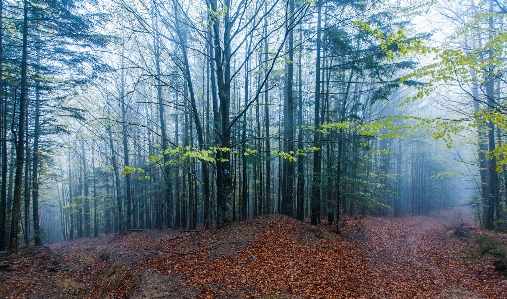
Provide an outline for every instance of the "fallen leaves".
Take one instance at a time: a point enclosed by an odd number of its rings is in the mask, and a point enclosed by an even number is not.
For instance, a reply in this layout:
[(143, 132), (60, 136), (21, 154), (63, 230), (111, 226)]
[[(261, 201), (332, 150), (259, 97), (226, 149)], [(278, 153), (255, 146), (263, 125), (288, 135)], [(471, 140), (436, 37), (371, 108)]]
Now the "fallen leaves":
[(174, 298), (441, 298), (507, 298), (507, 279), (494, 271), (494, 267), (487, 257), (475, 256), (473, 262), (464, 258), (462, 249), (473, 250), (473, 241), (469, 238), (459, 238), (453, 235), (450, 221), (442, 215), (410, 217), (404, 219), (371, 217), (363, 219), (348, 218), (340, 236), (324, 225), (315, 227), (280, 215), (271, 215), (240, 223), (235, 223), (219, 230), (190, 232), (171, 230), (158, 230), (130, 233), (123, 236), (111, 236), (94, 239), (81, 239), (10, 257), (0, 262), (13, 271), (0, 271), (0, 298), (151, 298), (155, 297)]

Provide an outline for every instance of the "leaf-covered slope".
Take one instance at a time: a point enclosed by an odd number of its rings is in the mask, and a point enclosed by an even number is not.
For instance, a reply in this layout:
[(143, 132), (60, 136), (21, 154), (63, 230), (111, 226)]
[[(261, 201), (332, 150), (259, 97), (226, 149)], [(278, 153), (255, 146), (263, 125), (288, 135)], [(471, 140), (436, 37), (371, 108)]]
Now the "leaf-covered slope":
[(0, 298), (507, 298), (507, 279), (495, 272), (490, 260), (480, 257), (472, 261), (463, 257), (463, 248), (473, 249), (473, 239), (453, 236), (453, 222), (446, 220), (445, 215), (452, 215), (452, 211), (429, 217), (347, 219), (339, 236), (326, 226), (315, 227), (280, 215), (265, 216), (245, 222), (232, 224), (219, 230), (195, 231), (155, 230), (129, 233), (123, 236), (105, 236), (94, 239), (87, 238), (23, 252), (17, 255), (2, 257), (2, 264), (9, 266), (0, 272)]

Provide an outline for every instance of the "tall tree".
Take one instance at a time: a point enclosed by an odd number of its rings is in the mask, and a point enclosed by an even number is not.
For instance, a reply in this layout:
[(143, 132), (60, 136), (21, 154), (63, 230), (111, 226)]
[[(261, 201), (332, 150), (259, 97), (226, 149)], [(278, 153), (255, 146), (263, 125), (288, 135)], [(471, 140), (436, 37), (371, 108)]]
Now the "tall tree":
[(8, 161), (6, 133), (7, 132), (6, 123), (6, 98), (4, 97), (3, 78), (3, 63), (4, 59), (3, 54), (3, 0), (0, 0), (0, 143), (1, 167), (0, 206), (0, 250), (5, 250), (6, 242), (7, 201), (7, 171)]
[(321, 202), (320, 198), (321, 182), (321, 166), (322, 152), (320, 148), (320, 133), (319, 131), (321, 122), (320, 117), (321, 109), (320, 105), (321, 99), (321, 37), (322, 7), (321, 3), (317, 3), (317, 26), (316, 49), (315, 80), (314, 113), (314, 125), (315, 129), (314, 134), (314, 141), (316, 149), (313, 156), (313, 169), (312, 186), (311, 209), (311, 223), (315, 225), (320, 223), (320, 214)]
[[(286, 23), (288, 55), (288, 59), (286, 62), (286, 82), (284, 102), (284, 150), (291, 156), (295, 156), (294, 141), (294, 99), (293, 92), (294, 70), (294, 20), (295, 6), (293, 0), (290, 0), (286, 10)], [(294, 166), (291, 159), (284, 159), (283, 165), (282, 186), (282, 213), (287, 215), (292, 216), (293, 212), (294, 192)]]
[(16, 134), (16, 169), (14, 185), (14, 192), (11, 221), (10, 241), (9, 250), (12, 252), (17, 252), (18, 248), (19, 229), (21, 214), (22, 185), (25, 148), (25, 114), (28, 96), (28, 0), (23, 0), (23, 19), (22, 42), (21, 78), (20, 85), (21, 92), (19, 100), (19, 107), (18, 128)]

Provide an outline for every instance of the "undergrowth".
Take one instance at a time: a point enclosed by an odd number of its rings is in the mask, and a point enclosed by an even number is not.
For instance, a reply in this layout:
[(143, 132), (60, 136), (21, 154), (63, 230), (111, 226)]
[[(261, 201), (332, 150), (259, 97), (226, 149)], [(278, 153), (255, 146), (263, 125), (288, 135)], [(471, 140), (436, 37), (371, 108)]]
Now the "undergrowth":
[(483, 255), (487, 254), (499, 259), (507, 259), (507, 248), (504, 243), (496, 239), (486, 235), (479, 235), (472, 237), (476, 242), (481, 253)]

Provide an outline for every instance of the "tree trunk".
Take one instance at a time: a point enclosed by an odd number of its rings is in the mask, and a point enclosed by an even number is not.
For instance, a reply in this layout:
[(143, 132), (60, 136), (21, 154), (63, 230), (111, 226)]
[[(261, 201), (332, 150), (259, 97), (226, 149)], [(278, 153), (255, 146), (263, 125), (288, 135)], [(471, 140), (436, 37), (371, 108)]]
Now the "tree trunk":
[(38, 167), (40, 162), (39, 153), (40, 124), (40, 105), (41, 105), (39, 80), (36, 84), (36, 92), (35, 111), (33, 144), (32, 185), (32, 194), (33, 216), (34, 234), (34, 238), (35, 246), (42, 246), (42, 239), (40, 227), (39, 212), (39, 180)]
[[(161, 80), (162, 72), (161, 70), (160, 35), (158, 27), (158, 15), (154, 12), (155, 17), (154, 24), (155, 29), (154, 36), (154, 47), (156, 74), (157, 104), (158, 102), (159, 117), (162, 147), (162, 152), (168, 148), (168, 141), (166, 121), (165, 116), (164, 101), (162, 93), (162, 84)], [(169, 156), (163, 153), (163, 161), (162, 172), (166, 185), (164, 190), (165, 196), (165, 202), (167, 206), (167, 227), (173, 227), (172, 210), (172, 190), (168, 157)], [(161, 208), (162, 210), (163, 203), (162, 199), (156, 198), (156, 209), (159, 216), (155, 218), (156, 222), (155, 226), (161, 229), (163, 225)], [(155, 6), (153, 10), (156, 10)]]
[[(286, 11), (286, 27), (288, 38), (288, 60), (286, 63), (286, 71), (287, 71), (285, 92), (286, 92), (284, 107), (284, 151), (291, 156), (295, 156), (294, 143), (294, 108), (293, 91), (294, 69), (294, 36), (293, 32), (294, 24), (294, 0), (289, 0), (288, 11)], [(282, 193), (282, 209), (281, 213), (290, 216), (293, 214), (294, 190), (293, 181), (294, 183), (294, 166), (291, 160), (286, 158), (283, 160)]]
[(92, 146), (91, 161), (92, 165), (93, 187), (93, 219), (94, 233), (94, 237), (98, 237), (99, 233), (98, 204), (97, 187), (96, 183), (97, 179), (96, 177), (95, 158), (95, 142)]
[[(265, 129), (265, 153), (266, 157), (265, 166), (265, 189), (263, 202), (264, 212), (266, 214), (272, 213), (271, 186), (271, 149), (270, 130), (270, 126), (269, 91), (269, 85), (268, 72), (266, 71), (266, 79), (264, 91), (264, 107)], [(264, 24), (264, 58), (266, 65), (266, 70), (268, 64), (269, 58), (269, 46), (267, 33), (268, 21), (265, 17)]]
[[(485, 228), (490, 230), (495, 228), (495, 212), (496, 202), (499, 201), (498, 182), (498, 174), (496, 171), (496, 156), (494, 154), (487, 162), (488, 166), (487, 169), (488, 175), (487, 184), (489, 189), (485, 219)], [(486, 94), (488, 107), (488, 111), (492, 111), (493, 107), (495, 107), (494, 82), (494, 76), (493, 72), (494, 66), (490, 64), (486, 77)], [(486, 123), (488, 130), (488, 147), (489, 153), (493, 153), (495, 149), (495, 127), (493, 122), (491, 121)], [(489, 26), (490, 32), (494, 32), (494, 23), (493, 16), (489, 16)], [(493, 49), (488, 49), (489, 60), (493, 60)], [(493, 12), (493, 0), (489, 0), (489, 9), (492, 14)], [(490, 39), (493, 39), (492, 33), (490, 33)]]
[[(243, 117), (242, 132), (242, 141), (241, 157), (242, 167), (242, 178), (241, 199), (240, 210), (241, 208), (240, 219), (242, 220), (246, 220), (248, 211), (248, 203), (249, 193), (248, 186), (247, 159), (247, 155), (245, 155), (247, 146), (247, 113), (245, 113)], [(250, 44), (245, 42), (246, 52), (245, 59), (247, 60), (245, 64), (244, 83), (244, 100), (245, 108), (248, 104), (249, 100), (249, 77), (250, 73), (249, 67), (248, 54), (250, 50)], [(251, 37), (250, 42), (251, 44)]]
[[(123, 206), (121, 198), (121, 191), (120, 178), (118, 166), (116, 153), (114, 147), (114, 139), (113, 139), (111, 126), (109, 123), (106, 129), (108, 134), (109, 140), (109, 148), (111, 156), (111, 162), (113, 170), (114, 175), (115, 189), (116, 193), (117, 225), (117, 231), (121, 233), (124, 231), (123, 220), (124, 222), (123, 215)], [(108, 114), (110, 114), (109, 109), (108, 110)]]
[(6, 113), (7, 109), (6, 105), (7, 101), (4, 97), (3, 88), (3, 66), (3, 0), (0, 0), (0, 138), (1, 164), (2, 166), (1, 171), (0, 202), (0, 251), (4, 250), (6, 246), (6, 240), (7, 234), (6, 230), (7, 214), (7, 180), (8, 164), (7, 139)]
[[(185, 76), (186, 81), (190, 98), (190, 107), (196, 130), (198, 142), (199, 150), (205, 150), (206, 148), (204, 137), (203, 127), (201, 122), (201, 118), (197, 107), (195, 95), (188, 56), (187, 34), (186, 31), (181, 29), (179, 21), (179, 7), (174, 0), (174, 5), (176, 13), (176, 29), (181, 46), (182, 52)], [(201, 160), (201, 165), (203, 181), (204, 197), (204, 215), (209, 214), (210, 198), (210, 184), (208, 162)]]
[(30, 246), (30, 191), (29, 193), (31, 175), (30, 174), (30, 164), (29, 162), (32, 154), (31, 152), (30, 141), (28, 137), (29, 124), (28, 101), (25, 116), (25, 130), (26, 134), (25, 143), (25, 150), (24, 181), (23, 193), (24, 199), (24, 241), (26, 246)]
[[(122, 132), (123, 157), (124, 166), (126, 167), (130, 166), (129, 159), (128, 137), (127, 130), (128, 127), (126, 123), (126, 109), (125, 104), (124, 93), (122, 92), (121, 100), (122, 120), (123, 125)], [(131, 179), (131, 173), (127, 172), (125, 175), (125, 194), (126, 216), (126, 229), (132, 228), (132, 210)]]
[(86, 158), (86, 152), (84, 144), (84, 139), (81, 142), (81, 158), (82, 162), (83, 184), (83, 194), (82, 201), (83, 205), (84, 221), (84, 236), (89, 237), (91, 233), (91, 217), (89, 191), (89, 185), (88, 170)]
[(300, 24), (299, 31), (299, 43), (300, 43), (298, 59), (298, 85), (298, 125), (299, 129), (298, 134), (298, 149), (299, 155), (296, 155), (297, 159), (297, 219), (304, 222), (305, 216), (305, 201), (304, 197), (305, 193), (304, 189), (305, 182), (304, 165), (303, 144), (303, 131), (302, 126), (304, 125), (303, 120), (303, 76), (302, 71), (303, 67), (302, 64), (303, 46), (302, 27)]
[[(210, 32), (208, 35), (209, 51), (209, 59), (210, 79), (212, 102), (213, 117), (214, 145), (216, 146), (220, 144), (220, 139), (219, 132), (221, 131), (220, 126), (220, 116), (218, 100), (217, 79), (215, 70), (216, 66), (214, 58), (215, 57), (214, 38)], [(212, 218), (211, 206), (210, 208), (209, 217), (209, 222), (208, 224), (211, 228)], [(217, 198), (216, 207), (218, 211), (218, 202)], [(217, 152), (216, 156), (219, 157), (219, 152)], [(218, 184), (218, 181), (215, 175), (215, 179)], [(219, 188), (217, 184), (216, 189), (217, 191)], [(217, 210), (216, 213), (218, 214)], [(206, 220), (205, 223), (206, 226)]]
[(315, 126), (314, 137), (314, 146), (317, 148), (314, 152), (312, 187), (312, 200), (311, 205), (312, 209), (311, 218), (311, 224), (315, 225), (320, 223), (320, 209), (321, 205), (320, 200), (321, 162), (322, 152), (320, 148), (320, 135), (319, 131), (320, 125), (320, 95), (321, 81), (320, 76), (321, 68), (320, 70), (321, 50), (321, 11), (322, 9), (320, 4), (318, 4), (317, 34), (316, 46), (317, 48), (316, 65), (315, 99), (314, 122)]
[(21, 91), (19, 102), (19, 119), (16, 145), (16, 169), (14, 187), (14, 192), (11, 224), (10, 241), (9, 250), (16, 253), (18, 249), (19, 227), (21, 215), (22, 183), (25, 150), (24, 145), (25, 131), (25, 113), (28, 95), (28, 82), (27, 77), (28, 59), (28, 5), (27, 0), (23, 0), (23, 22), (22, 45), (21, 79), (20, 85)]
[[(220, 26), (218, 20), (214, 21), (212, 30), (213, 38), (215, 67), (219, 102), (220, 122), (220, 143), (216, 158), (217, 162), (217, 175), (216, 179), (217, 191), (217, 226), (221, 226), (224, 224), (232, 221), (232, 190), (231, 167), (231, 144), (230, 140), (231, 134), (230, 122), (231, 82), (231, 54), (230, 45), (231, 35), (230, 10), (227, 10), (223, 19), (224, 27), (222, 28), (224, 45), (223, 50), (220, 41), (222, 40)], [(209, 1), (211, 11), (218, 11), (217, 0), (213, 0)], [(224, 0), (224, 7), (230, 7), (230, 0)]]

